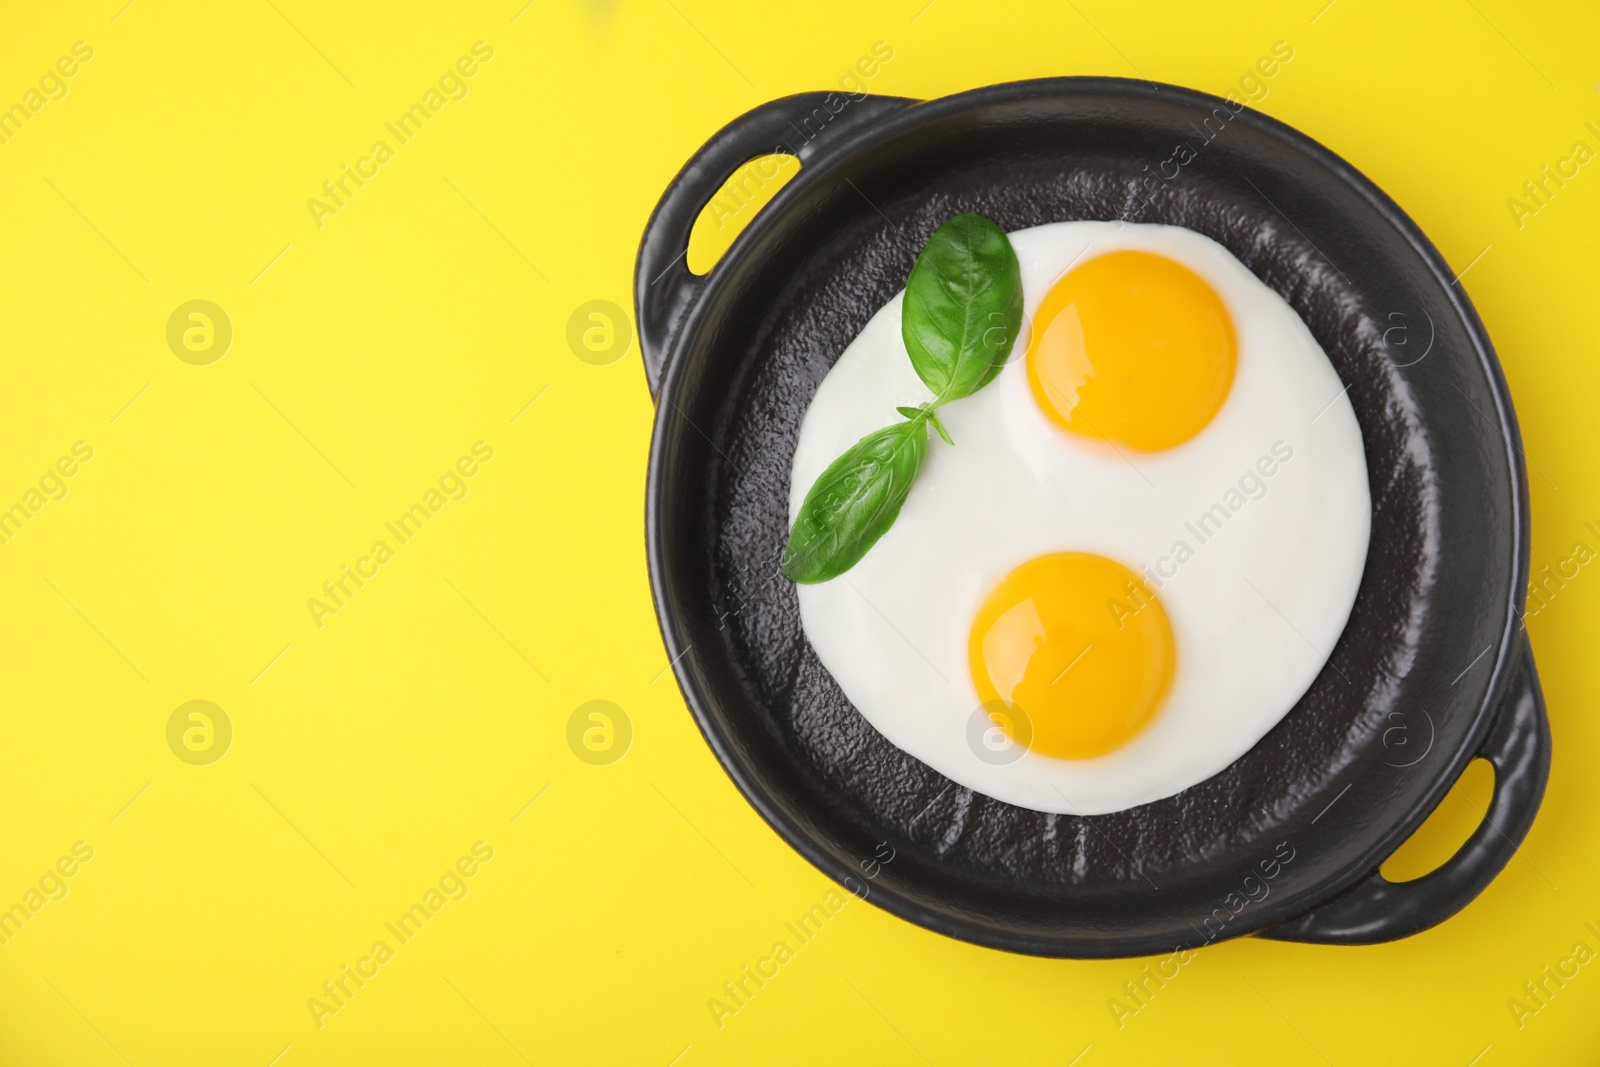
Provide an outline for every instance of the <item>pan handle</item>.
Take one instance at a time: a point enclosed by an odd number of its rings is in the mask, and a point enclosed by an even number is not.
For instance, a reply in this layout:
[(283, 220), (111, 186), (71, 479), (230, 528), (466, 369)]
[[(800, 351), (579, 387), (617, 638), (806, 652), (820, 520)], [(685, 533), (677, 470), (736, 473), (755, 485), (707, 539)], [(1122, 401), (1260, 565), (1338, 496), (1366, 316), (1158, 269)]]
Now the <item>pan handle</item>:
[(1454, 856), (1438, 869), (1416, 880), (1392, 884), (1375, 871), (1339, 896), (1288, 922), (1258, 933), (1258, 937), (1295, 942), (1356, 945), (1376, 943), (1409, 936), (1444, 921), (1476, 897), (1509, 861), (1531, 825), (1543, 796), (1551, 760), (1551, 739), (1545, 705), (1526, 634), (1521, 638), (1520, 663), (1478, 754), (1494, 764), (1495, 791), (1484, 820)]
[(841, 92), (810, 92), (780, 98), (743, 114), (721, 129), (687, 162), (662, 195), (645, 229), (637, 260), (635, 284), (635, 309), (641, 350), (652, 397), (657, 393), (665, 370), (666, 352), (679, 323), (703, 290), (710, 276), (696, 276), (688, 270), (686, 259), (689, 236), (698, 214), (725, 181), (745, 162), (770, 152), (796, 156), (804, 166), (849, 130), (887, 117), (918, 101), (905, 98), (870, 95), (857, 97)]

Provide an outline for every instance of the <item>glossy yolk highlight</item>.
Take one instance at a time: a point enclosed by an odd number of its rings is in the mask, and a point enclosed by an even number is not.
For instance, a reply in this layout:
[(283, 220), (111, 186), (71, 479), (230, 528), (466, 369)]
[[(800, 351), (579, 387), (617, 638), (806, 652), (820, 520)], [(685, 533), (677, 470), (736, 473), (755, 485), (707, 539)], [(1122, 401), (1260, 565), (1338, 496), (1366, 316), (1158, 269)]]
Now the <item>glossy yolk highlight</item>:
[(1166, 450), (1187, 441), (1207, 425), (1224, 403), (1233, 381), (1237, 357), (1234, 327), (1225, 305), (1212, 287), (1196, 273), (1167, 257), (1147, 252), (1127, 250), (1100, 255), (1071, 270), (1047, 294), (1035, 316), (1026, 361), (1030, 387), (1039, 406), (1056, 424), (1073, 433), (1147, 452)]
[(975, 688), (983, 705), (999, 700), (1012, 704), (1005, 715), (990, 715), (1001, 728), (1040, 755), (1081, 760), (1105, 754), (1132, 739), (1156, 714), (1170, 687), (1175, 667), (1175, 645), (1170, 623), (1159, 601), (1134, 572), (1114, 561), (1096, 554), (1069, 552), (1036, 557), (1013, 570), (990, 592), (975, 617), (969, 636), (969, 666)]

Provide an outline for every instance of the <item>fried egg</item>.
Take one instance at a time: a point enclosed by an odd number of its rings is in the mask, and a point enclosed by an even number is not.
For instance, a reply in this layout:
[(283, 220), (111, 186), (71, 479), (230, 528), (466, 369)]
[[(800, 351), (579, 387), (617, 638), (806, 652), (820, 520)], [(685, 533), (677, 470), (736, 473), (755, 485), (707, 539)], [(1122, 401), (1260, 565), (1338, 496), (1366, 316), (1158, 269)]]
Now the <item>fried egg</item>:
[[(1244, 754), (1290, 711), (1318, 674), (1349, 618), (1366, 559), (1371, 509), (1361, 430), (1337, 372), (1296, 312), (1219, 244), (1184, 228), (1088, 221), (1050, 224), (1012, 233), (1024, 290), (1024, 327), (1006, 366), (988, 387), (939, 411), (954, 446), (935, 439), (897, 520), (853, 569), (830, 581), (797, 587), (802, 625), (810, 645), (854, 706), (890, 742), (962, 786), (1004, 802), (1044, 812), (1097, 815), (1155, 801), (1211, 777)], [(902, 291), (873, 317), (821, 383), (802, 423), (792, 469), (790, 520), (821, 471), (862, 436), (899, 420), (896, 408), (930, 401), (901, 340)]]

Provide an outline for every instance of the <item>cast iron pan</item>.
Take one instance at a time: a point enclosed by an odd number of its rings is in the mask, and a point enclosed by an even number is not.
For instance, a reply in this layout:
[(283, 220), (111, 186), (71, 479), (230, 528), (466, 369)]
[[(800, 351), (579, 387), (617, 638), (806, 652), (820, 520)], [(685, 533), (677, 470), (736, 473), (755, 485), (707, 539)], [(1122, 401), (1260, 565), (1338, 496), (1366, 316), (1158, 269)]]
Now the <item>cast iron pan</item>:
[[(1506, 863), (1535, 817), (1549, 769), (1548, 719), (1520, 619), (1528, 565), (1527, 489), (1512, 405), (1485, 329), (1439, 253), (1394, 203), (1344, 161), (1289, 127), (1215, 97), (1166, 85), (1115, 79), (1065, 78), (1000, 85), (929, 102), (820, 92), (777, 100), (741, 116), (713, 137), (678, 174), (647, 225), (636, 272), (637, 315), (646, 371), (659, 400), (648, 477), (647, 534), (654, 595), (668, 653), (692, 713), (729, 775), (770, 825), (826, 874), (893, 913), (947, 935), (1017, 952), (1078, 958), (1150, 954), (1251, 933), (1284, 940), (1354, 944), (1404, 937), (1446, 919), (1477, 895)], [(962, 789), (883, 740), (848, 702), (803, 638), (793, 587), (776, 572), (786, 530), (790, 465), (802, 415), (834, 358), (903, 283), (929, 233), (958, 211), (979, 211), (1009, 230), (1066, 219), (1117, 219), (1185, 225), (1222, 243), (1301, 314), (1341, 375), (1363, 431), (1373, 507), (1370, 555), (1349, 625), (1311, 689), (1273, 731), (1225, 771), (1168, 799), (1093, 819), (1031, 812)], [(1497, 785), (1486, 819), (1450, 862), (1418, 881), (1389, 884), (1376, 868), (1427, 816), (1475, 755), (1493, 762)], [(802, 166), (705, 278), (689, 273), (684, 254), (695, 215), (742, 162), (774, 150), (799, 156)]]

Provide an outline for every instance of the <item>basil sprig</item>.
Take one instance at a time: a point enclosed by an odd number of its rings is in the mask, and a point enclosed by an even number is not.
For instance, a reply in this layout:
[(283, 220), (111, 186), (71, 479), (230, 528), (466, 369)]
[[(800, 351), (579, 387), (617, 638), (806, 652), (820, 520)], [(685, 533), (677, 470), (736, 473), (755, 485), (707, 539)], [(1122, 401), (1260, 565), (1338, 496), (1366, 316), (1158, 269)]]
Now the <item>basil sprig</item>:
[(931, 235), (909, 276), (902, 308), (902, 336), (915, 371), (934, 396), (922, 406), (896, 408), (908, 420), (865, 435), (821, 474), (803, 501), (782, 558), (782, 574), (799, 583), (822, 583), (846, 572), (858, 562), (895, 521), (927, 453), (929, 424), (947, 444), (954, 444), (935, 412), (943, 405), (975, 393), (995, 377), (1007, 361), (1021, 325), (1022, 305), (1020, 266), (1005, 232), (986, 217), (969, 213), (952, 218)]

